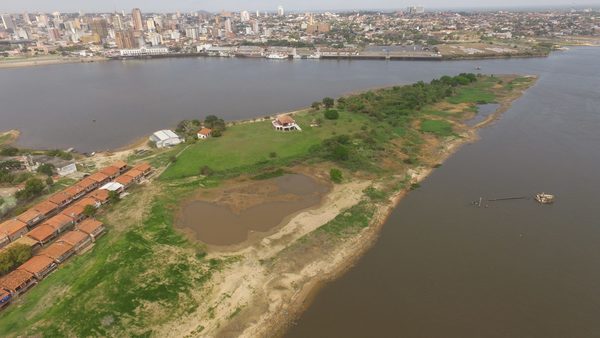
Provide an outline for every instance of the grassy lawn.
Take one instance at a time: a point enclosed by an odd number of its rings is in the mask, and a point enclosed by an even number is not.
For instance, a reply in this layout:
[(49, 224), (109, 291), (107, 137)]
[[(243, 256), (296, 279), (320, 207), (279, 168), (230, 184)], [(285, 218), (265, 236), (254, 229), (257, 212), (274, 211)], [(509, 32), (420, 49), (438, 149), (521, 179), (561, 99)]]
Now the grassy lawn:
[[(323, 140), (338, 134), (347, 134), (359, 132), (364, 124), (368, 122), (368, 118), (362, 115), (341, 111), (339, 120), (325, 120), (321, 110), (313, 113), (301, 114), (294, 117), (302, 129), (302, 132), (278, 132), (273, 129), (270, 121), (240, 124), (229, 127), (222, 137), (199, 141), (186, 150), (178, 159), (176, 163), (172, 164), (160, 178), (165, 179), (175, 179), (198, 175), (201, 167), (205, 165), (216, 171), (223, 171), (250, 166), (260, 163), (280, 163), (292, 159), (308, 155), (310, 147), (318, 144)], [(311, 121), (322, 118), (322, 124), (318, 127), (310, 127)], [(275, 153), (276, 157), (271, 157), (270, 153)]]

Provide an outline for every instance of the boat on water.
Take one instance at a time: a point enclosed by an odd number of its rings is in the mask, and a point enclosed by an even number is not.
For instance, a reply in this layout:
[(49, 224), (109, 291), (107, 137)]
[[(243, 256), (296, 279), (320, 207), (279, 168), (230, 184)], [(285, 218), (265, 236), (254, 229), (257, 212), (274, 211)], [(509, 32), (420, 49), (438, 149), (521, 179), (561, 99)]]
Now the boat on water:
[(268, 59), (272, 59), (279, 60), (288, 59), (288, 57), (289, 56), (280, 54), (272, 53), (273, 54), (269, 54), (265, 57)]
[(555, 196), (550, 194), (547, 194), (542, 192), (537, 194), (536, 193), (535, 200), (542, 204), (550, 204), (554, 202)]

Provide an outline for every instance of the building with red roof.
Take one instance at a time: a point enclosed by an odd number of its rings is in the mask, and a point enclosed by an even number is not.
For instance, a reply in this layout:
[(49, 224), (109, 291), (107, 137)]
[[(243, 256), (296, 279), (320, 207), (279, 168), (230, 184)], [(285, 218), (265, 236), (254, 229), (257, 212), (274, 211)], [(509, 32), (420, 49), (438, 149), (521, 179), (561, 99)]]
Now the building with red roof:
[(11, 219), (4, 222), (0, 224), (0, 233), (4, 233), (11, 241), (13, 241), (25, 235), (28, 231), (27, 224), (21, 221), (15, 219)]
[(90, 218), (85, 220), (77, 225), (77, 230), (78, 230), (87, 234), (91, 236), (93, 241), (94, 240), (95, 240), (104, 233), (105, 229), (105, 227), (103, 223), (94, 219)]
[(38, 281), (41, 280), (57, 268), (57, 266), (53, 259), (47, 256), (42, 255), (38, 255), (33, 257), (19, 267), (18, 266), (17, 270), (29, 272), (29, 273), (33, 274)]
[(52, 259), (56, 264), (60, 264), (65, 261), (71, 256), (75, 253), (73, 245), (63, 242), (59, 241), (54, 243), (47, 247), (41, 250), (38, 255), (46, 256)]
[(27, 271), (19, 270), (15, 270), (0, 279), (0, 288), (8, 291), (14, 295), (18, 295), (22, 294), (28, 290), (32, 286), (37, 282), (33, 275)]
[(73, 251), (76, 253), (82, 250), (88, 246), (92, 243), (91, 237), (87, 234), (83, 232), (77, 230), (73, 230), (66, 233), (61, 236), (58, 240), (58, 242), (63, 242), (69, 244), (73, 246)]

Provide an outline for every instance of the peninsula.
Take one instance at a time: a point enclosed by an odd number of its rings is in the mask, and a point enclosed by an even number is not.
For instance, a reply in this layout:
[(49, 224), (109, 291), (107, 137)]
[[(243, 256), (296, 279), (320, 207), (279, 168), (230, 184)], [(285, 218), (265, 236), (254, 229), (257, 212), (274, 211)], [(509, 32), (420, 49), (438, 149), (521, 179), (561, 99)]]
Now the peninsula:
[[(139, 144), (131, 148), (77, 159), (81, 168), (99, 168), (119, 160), (134, 165), (147, 162), (157, 171), (148, 182), (130, 187), (122, 199), (99, 210), (95, 217), (107, 226), (108, 231), (92, 248), (67, 262), (29, 291), (12, 302), (0, 315), (0, 336), (7, 337), (42, 334), (64, 336), (147, 336), (168, 337), (227, 336), (254, 337), (272, 336), (285, 330), (320, 284), (343, 272), (372, 244), (387, 216), (404, 195), (419, 188), (419, 182), (462, 145), (477, 140), (477, 131), (495, 120), (537, 80), (534, 76), (462, 74), (409, 85), (372, 90), (335, 99), (326, 98), (300, 111), (227, 123), (215, 117), (180, 122), (176, 131), (186, 141), (172, 147), (156, 148), (148, 144)], [(496, 104), (494, 111), (486, 115), (478, 110), (482, 104)]]

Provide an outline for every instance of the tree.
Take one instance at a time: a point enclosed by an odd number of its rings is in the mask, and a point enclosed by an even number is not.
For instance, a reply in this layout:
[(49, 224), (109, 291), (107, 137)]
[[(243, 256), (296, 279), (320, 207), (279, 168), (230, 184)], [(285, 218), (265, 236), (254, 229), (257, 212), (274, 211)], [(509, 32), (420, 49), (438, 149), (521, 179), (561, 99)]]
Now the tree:
[(337, 110), (333, 109), (329, 109), (324, 112), (325, 119), (326, 118), (330, 120), (335, 120), (339, 118), (339, 114)]
[(108, 199), (110, 201), (108, 202), (115, 203), (119, 202), (121, 198), (120, 197), (119, 193), (115, 191), (109, 191), (108, 195)]
[(319, 110), (321, 105), (321, 103), (319, 102), (313, 102), (311, 105), (312, 108), (316, 110)]
[(0, 274), (4, 275), (20, 265), (26, 262), (32, 255), (31, 249), (29, 246), (22, 244), (15, 244), (0, 253)]
[(24, 189), (18, 191), (15, 195), (18, 199), (23, 200), (31, 198), (37, 196), (44, 190), (45, 186), (41, 180), (37, 178), (30, 178), (26, 183)]
[(330, 98), (331, 97), (327, 97), (322, 100), (324, 106), (328, 109), (333, 107), (335, 102), (334, 99)]
[(45, 181), (46, 185), (49, 186), (53, 185), (54, 183), (53, 179), (51, 178), (53, 177), (47, 177)]
[(96, 214), (97, 210), (93, 205), (87, 205), (84, 207), (83, 214), (87, 217), (92, 217)]
[(343, 178), (342, 172), (339, 169), (333, 168), (330, 171), (330, 177), (331, 181), (338, 184), (342, 182)]
[(49, 163), (45, 163), (43, 164), (42, 164), (38, 167), (37, 172), (40, 173), (47, 175), (49, 177), (53, 176), (54, 172), (55, 166)]

